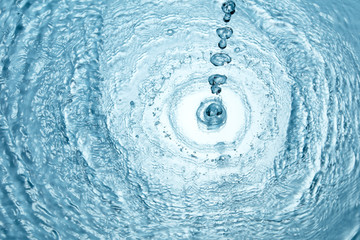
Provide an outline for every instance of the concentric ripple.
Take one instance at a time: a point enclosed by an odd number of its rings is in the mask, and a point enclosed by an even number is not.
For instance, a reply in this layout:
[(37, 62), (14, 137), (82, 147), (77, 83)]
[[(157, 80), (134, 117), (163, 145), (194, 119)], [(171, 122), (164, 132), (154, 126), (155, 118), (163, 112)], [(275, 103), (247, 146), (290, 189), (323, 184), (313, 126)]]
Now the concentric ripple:
[(55, 1), (0, 1), (0, 239), (358, 239), (360, 235), (360, 126), (359, 17), (360, 3), (350, 0), (346, 4), (338, 1), (305, 2), (285, 0), (262, 0), (234, 1), (234, 6), (228, 1), (131, 1)]

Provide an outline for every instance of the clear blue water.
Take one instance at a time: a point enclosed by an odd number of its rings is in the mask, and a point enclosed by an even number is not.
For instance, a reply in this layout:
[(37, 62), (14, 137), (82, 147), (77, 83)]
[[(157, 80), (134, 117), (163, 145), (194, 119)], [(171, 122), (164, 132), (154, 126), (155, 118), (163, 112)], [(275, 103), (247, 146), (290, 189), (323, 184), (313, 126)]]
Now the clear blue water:
[[(360, 67), (360, 2), (355, 0), (334, 1), (266, 0), (236, 0), (236, 12), (225, 16), (220, 0), (170, 0), (164, 1), (130, 0), (48, 0), (0, 0), (0, 239), (350, 239), (360, 239)], [(217, 53), (224, 53), (232, 59), (216, 67), (210, 60)], [(209, 77), (217, 74), (228, 77), (225, 84), (209, 84)], [(217, 28), (232, 27), (232, 36), (218, 37)]]

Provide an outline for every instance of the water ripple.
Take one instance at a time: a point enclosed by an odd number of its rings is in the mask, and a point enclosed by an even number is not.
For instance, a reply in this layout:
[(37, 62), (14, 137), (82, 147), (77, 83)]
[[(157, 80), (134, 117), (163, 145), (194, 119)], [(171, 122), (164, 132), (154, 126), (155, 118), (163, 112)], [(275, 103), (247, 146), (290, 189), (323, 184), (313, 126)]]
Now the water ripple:
[(360, 233), (359, 180), (360, 86), (359, 59), (359, 18), (355, 17), (360, 5), (352, 0), (347, 5), (333, 1), (311, 2), (264, 0), (236, 1), (236, 12), (231, 2), (206, 1), (55, 1), (1, 1), (0, 9), (0, 239), (296, 239), (357, 239)]

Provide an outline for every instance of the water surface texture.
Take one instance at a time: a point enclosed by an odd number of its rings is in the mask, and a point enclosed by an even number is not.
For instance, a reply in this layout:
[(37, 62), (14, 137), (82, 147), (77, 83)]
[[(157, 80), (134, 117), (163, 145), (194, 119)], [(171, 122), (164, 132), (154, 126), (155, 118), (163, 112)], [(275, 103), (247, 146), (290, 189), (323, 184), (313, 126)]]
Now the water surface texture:
[(236, 0), (236, 12), (224, 14), (220, 0), (122, 0), (118, 1), (92, 0), (0, 0), (0, 239), (287, 239), (360, 239), (360, 76), (359, 69), (360, 43), (360, 2), (356, 0), (326, 0), (311, 1), (289, 0)]

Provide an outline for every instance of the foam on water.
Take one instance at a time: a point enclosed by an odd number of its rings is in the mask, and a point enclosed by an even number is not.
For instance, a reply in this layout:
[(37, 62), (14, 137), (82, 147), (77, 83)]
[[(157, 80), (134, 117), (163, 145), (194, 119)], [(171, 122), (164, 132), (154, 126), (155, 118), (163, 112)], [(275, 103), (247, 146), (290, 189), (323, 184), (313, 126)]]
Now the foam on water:
[(73, 0), (69, 1), (0, 1), (0, 239), (355, 239), (360, 237), (360, 135), (359, 10), (359, 2), (278, 0), (218, 1), (188, 0), (150, 1), (146, 0), (126, 1)]

